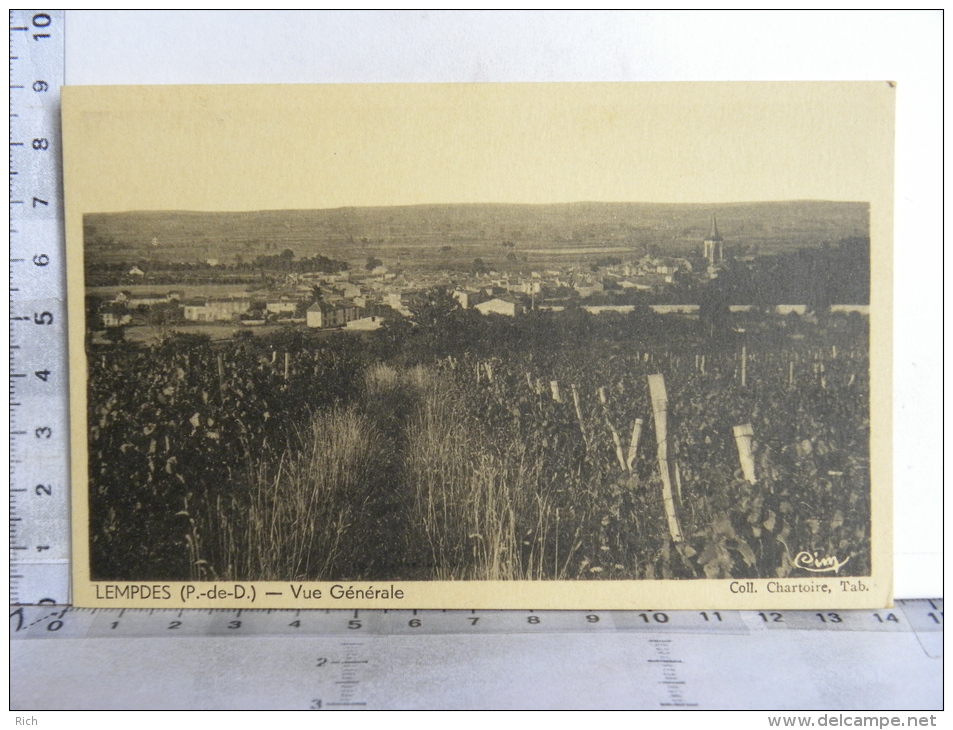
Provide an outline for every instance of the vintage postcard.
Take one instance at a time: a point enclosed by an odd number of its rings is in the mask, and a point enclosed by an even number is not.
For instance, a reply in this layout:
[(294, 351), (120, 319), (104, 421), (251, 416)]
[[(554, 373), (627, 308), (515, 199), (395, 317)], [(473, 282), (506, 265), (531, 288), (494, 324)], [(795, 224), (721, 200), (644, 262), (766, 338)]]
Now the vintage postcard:
[(892, 601), (891, 452), (891, 259), (894, 86), (886, 81), (857, 83), (769, 83), (68, 87), (63, 90), (72, 409), (73, 601), (77, 606), (368, 608), (882, 608)]

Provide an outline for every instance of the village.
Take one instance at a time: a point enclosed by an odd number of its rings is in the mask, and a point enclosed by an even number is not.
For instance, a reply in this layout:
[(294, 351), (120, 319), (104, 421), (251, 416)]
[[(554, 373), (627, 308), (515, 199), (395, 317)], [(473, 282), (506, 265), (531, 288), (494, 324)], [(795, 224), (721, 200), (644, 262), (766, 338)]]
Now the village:
[[(419, 295), (436, 288), (451, 292), (461, 308), (489, 316), (517, 318), (532, 310), (557, 312), (574, 306), (594, 315), (608, 312), (627, 313), (644, 306), (659, 314), (698, 315), (700, 291), (720, 277), (729, 265), (749, 268), (756, 256), (731, 256), (713, 216), (711, 231), (691, 257), (644, 255), (625, 260), (622, 256), (605, 254), (591, 262), (542, 267), (537, 270), (498, 271), (477, 258), (467, 271), (433, 270), (399, 263), (392, 268), (379, 259), (369, 258), (366, 264), (332, 272), (271, 272), (246, 286), (221, 286), (214, 284), (174, 288), (153, 287), (147, 266), (133, 265), (116, 292), (96, 294), (87, 308), (88, 328), (114, 334), (139, 328), (200, 327), (215, 338), (224, 337), (239, 329), (286, 327), (363, 332), (377, 330), (396, 318), (413, 318), (413, 303)], [(804, 302), (772, 304), (775, 313), (806, 315), (811, 307)], [(865, 304), (832, 303), (831, 311), (867, 313)], [(752, 303), (730, 304), (732, 312), (747, 312), (755, 307)], [(217, 261), (210, 261), (207, 268), (227, 274), (228, 270)]]

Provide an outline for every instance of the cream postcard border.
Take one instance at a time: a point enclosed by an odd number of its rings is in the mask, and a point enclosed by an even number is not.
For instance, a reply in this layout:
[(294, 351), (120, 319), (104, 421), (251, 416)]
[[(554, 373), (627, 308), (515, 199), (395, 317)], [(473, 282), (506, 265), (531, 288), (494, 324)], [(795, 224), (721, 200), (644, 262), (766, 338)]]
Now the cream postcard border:
[[(877, 82), (328, 85), (316, 86), (65, 87), (62, 92), (70, 368), (72, 507), (72, 601), (74, 605), (173, 608), (457, 608), (610, 609), (879, 608), (892, 602), (892, 280), (894, 84)], [(871, 577), (842, 579), (815, 575), (771, 580), (567, 581), (511, 582), (249, 583), (111, 582), (90, 580), (89, 563), (83, 219), (85, 213), (143, 209), (246, 210), (426, 203), (623, 201), (632, 202), (732, 202), (816, 198), (870, 202), (871, 254)], [(605, 123), (587, 142), (594, 148), (612, 142), (616, 152), (632, 147), (619, 121), (645, 98), (670, 113), (664, 155), (654, 163), (663, 167), (682, 147), (702, 157), (690, 135), (693, 124), (723, 124), (728, 143), (719, 150), (721, 191), (715, 199), (681, 198), (677, 179), (652, 183), (655, 196), (629, 183), (622, 166), (602, 171), (575, 190), (557, 181), (579, 176), (572, 150), (555, 161), (567, 175), (534, 170), (535, 187), (514, 174), (494, 199), (488, 179), (508, 166), (500, 156), (478, 182), (462, 180), (482, 164), (489, 142), (505, 140), (504, 150), (533, 161), (541, 148), (554, 151), (567, 146), (582, 126)], [(304, 190), (315, 177), (342, 169), (325, 160), (323, 169), (304, 168), (314, 157), (297, 155), (289, 129), (343, 148), (367, 145), (366, 154), (412, 155), (426, 142), (433, 159), (414, 174), (430, 171), (435, 179), (407, 185), (401, 175), (369, 185), (363, 169), (334, 186), (345, 199), (308, 200), (272, 190), (298, 164), (297, 186)], [(772, 148), (784, 162), (783, 174), (762, 180), (757, 165), (732, 165), (730, 142), (748, 137), (754, 150), (733, 150), (741, 158)], [(824, 161), (831, 178), (811, 182), (811, 155), (836, 157), (859, 138), (866, 144), (864, 157)], [(759, 116), (785, 98), (788, 128), (761, 127)], [(243, 176), (239, 151), (256, 166), (274, 173), (266, 179)], [(675, 112), (694, 109), (716, 117), (695, 121)], [(765, 185), (772, 191), (771, 198), (752, 197), (750, 192)], [(600, 110), (598, 119), (572, 112), (583, 107)], [(327, 104), (344, 113), (329, 119), (322, 115)], [(377, 111), (373, 135), (364, 118)], [(356, 122), (348, 128), (335, 124), (348, 115)], [(477, 166), (446, 166), (464, 158)], [(457, 185), (448, 187), (447, 174), (458, 175)], [(551, 139), (539, 140), (540, 130), (551, 130)], [(348, 598), (362, 593), (389, 597)], [(658, 147), (643, 154), (660, 155)]]

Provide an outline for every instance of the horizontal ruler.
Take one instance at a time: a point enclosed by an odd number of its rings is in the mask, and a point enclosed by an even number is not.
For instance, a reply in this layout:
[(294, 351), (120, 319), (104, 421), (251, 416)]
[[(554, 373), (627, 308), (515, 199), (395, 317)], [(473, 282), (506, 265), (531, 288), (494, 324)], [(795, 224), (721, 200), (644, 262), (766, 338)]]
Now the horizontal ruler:
[(92, 637), (230, 636), (305, 635), (351, 635), (609, 632), (713, 633), (745, 635), (759, 630), (787, 630), (942, 633), (943, 599), (899, 600), (893, 609), (876, 610), (808, 611), (588, 611), (434, 610), (154, 609), (90, 609), (56, 606), (19, 606), (10, 608), (12, 639), (42, 639)]
[(885, 611), (730, 611), (708, 612), (672, 611), (434, 611), (77, 609), (57, 606), (20, 606), (11, 610), (11, 707), (16, 710), (95, 709), (611, 709), (907, 710), (922, 713), (942, 708), (942, 600), (904, 601)]

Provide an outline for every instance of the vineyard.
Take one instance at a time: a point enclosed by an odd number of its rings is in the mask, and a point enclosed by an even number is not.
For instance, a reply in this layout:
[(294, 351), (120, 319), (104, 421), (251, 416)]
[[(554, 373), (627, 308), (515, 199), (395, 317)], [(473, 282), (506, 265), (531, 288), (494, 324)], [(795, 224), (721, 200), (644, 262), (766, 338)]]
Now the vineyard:
[(865, 332), (834, 330), (805, 337), (754, 337), (713, 344), (698, 334), (640, 339), (618, 326), (615, 334), (568, 347), (567, 340), (533, 341), (511, 337), (500, 347), (488, 340), (450, 348), (418, 333), (404, 346), (383, 332), (364, 337), (291, 338), (259, 337), (216, 343), (179, 335), (151, 348), (123, 343), (89, 348), (89, 435), (91, 575), (93, 579), (238, 580), (520, 580), (749, 578), (803, 575), (794, 562), (801, 551), (847, 560), (839, 575), (870, 574), (869, 359)]

